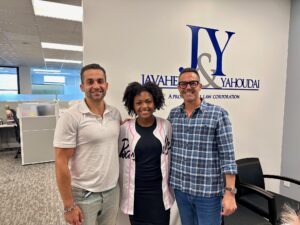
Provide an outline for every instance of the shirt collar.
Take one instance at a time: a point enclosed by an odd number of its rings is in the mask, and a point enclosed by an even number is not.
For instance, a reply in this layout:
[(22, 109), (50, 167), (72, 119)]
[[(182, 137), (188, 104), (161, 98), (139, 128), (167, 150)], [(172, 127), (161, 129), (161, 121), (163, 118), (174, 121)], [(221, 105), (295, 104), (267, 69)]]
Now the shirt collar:
[[(87, 105), (85, 100), (82, 100), (79, 107), (80, 108), (80, 112), (83, 113), (89, 113), (94, 115), (95, 114), (91, 112)], [(103, 115), (112, 111), (112, 110), (111, 106), (107, 104), (104, 101), (105, 106), (105, 110), (103, 114)]]
[(200, 107), (199, 107), (202, 112), (205, 112), (208, 106), (208, 103), (203, 99), (201, 99), (201, 102)]
[[(205, 112), (206, 108), (208, 107), (208, 103), (202, 98), (201, 97), (201, 102), (199, 106), (198, 106), (193, 110), (195, 111), (199, 109), (201, 112)], [(182, 113), (183, 111), (184, 113), (184, 103), (182, 103), (179, 107)]]

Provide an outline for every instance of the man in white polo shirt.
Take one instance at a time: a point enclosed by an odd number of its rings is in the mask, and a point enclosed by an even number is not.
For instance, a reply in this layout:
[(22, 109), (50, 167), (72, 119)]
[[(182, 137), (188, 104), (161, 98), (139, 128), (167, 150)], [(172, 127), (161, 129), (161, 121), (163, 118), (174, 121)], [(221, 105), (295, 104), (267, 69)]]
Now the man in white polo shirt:
[(55, 154), (55, 163), (57, 184), (64, 204), (64, 216), (67, 222), (73, 225), (115, 225), (119, 204), (119, 195), (118, 176), (119, 172), (118, 155), (118, 140), (121, 117), (119, 111), (115, 108), (105, 103), (104, 100), (108, 86), (105, 69), (97, 64), (90, 64), (85, 66), (81, 70), (81, 83), (80, 88), (85, 94), (84, 100), (80, 103), (73, 106), (64, 113), (58, 121), (55, 132), (54, 140)]

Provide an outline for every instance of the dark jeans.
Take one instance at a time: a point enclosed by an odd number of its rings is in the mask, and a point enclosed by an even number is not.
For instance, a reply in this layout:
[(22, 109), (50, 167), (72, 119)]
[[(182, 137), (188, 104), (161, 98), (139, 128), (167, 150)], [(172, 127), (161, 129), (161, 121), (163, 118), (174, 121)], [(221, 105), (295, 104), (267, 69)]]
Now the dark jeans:
[(212, 197), (201, 197), (193, 196), (175, 189), (174, 191), (177, 204), (182, 224), (183, 225), (221, 225), (221, 202), (222, 196)]

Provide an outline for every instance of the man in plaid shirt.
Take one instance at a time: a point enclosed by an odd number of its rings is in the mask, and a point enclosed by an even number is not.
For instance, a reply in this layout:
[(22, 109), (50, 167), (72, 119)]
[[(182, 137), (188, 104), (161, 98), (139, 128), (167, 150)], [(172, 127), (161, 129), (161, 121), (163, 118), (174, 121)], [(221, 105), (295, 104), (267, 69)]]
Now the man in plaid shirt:
[(192, 68), (186, 68), (179, 75), (178, 89), (184, 101), (183, 104), (172, 109), (168, 118), (172, 125), (171, 159), (170, 178), (170, 184), (174, 190), (175, 195), (181, 219), (182, 225), (221, 225), (221, 215), (229, 215), (237, 209), (235, 198), (236, 189), (235, 186), (235, 176), (237, 173), (237, 167), (235, 162), (231, 124), (226, 111), (218, 106), (210, 104), (201, 99), (199, 95), (202, 85), (198, 71)]

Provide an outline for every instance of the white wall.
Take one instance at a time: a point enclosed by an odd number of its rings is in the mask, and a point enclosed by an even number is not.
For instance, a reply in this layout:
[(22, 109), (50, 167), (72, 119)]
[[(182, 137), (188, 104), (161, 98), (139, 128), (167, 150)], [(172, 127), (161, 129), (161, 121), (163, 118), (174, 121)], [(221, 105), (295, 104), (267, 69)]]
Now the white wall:
[[(298, 102), (300, 94), (299, 85), (300, 81), (299, 72), (298, 65), (299, 67), (300, 49), (299, 41), (300, 39), (300, 0), (293, 0), (291, 6), (291, 14), (290, 25), (289, 42), (288, 61), (285, 106), (284, 126), (283, 135), (282, 162), (282, 175), (294, 178), (300, 180), (299, 166), (300, 158), (300, 152), (299, 148), (300, 144), (299, 133), (300, 122), (299, 118), (300, 112), (300, 106)], [(300, 189), (299, 185), (292, 184), (288, 187), (281, 185), (281, 193), (300, 201)]]
[[(227, 40), (226, 31), (234, 32), (223, 54), (223, 71), (227, 78), (232, 79), (239, 78), (244, 79), (259, 80), (260, 84), (259, 90), (224, 90), (214, 90), (204, 89), (201, 94), (213, 96), (222, 95), (238, 95), (240, 99), (213, 99), (208, 101), (212, 103), (220, 104), (228, 110), (233, 124), (236, 158), (255, 156), (260, 158), (265, 173), (280, 174), (283, 120), (287, 59), (290, 1), (274, 0), (249, 0), (204, 0), (200, 1), (158, 0), (147, 1), (133, 0), (84, 0), (83, 4), (84, 10), (83, 35), (84, 49), (84, 64), (95, 62), (99, 63), (107, 69), (110, 88), (106, 100), (120, 109), (124, 118), (127, 116), (121, 101), (124, 90), (128, 83), (134, 81), (141, 81), (141, 74), (177, 76), (179, 67), (186, 67), (191, 65), (191, 48), (192, 44), (191, 31), (187, 25), (217, 29), (216, 36), (222, 50)], [(203, 58), (203, 66), (212, 79), (211, 70), (216, 69), (216, 55), (212, 44), (205, 29), (200, 29), (198, 43), (198, 56), (203, 53), (211, 53), (212, 61), (208, 62), (207, 58)], [(168, 103), (165, 110), (156, 114), (165, 117), (169, 114), (169, 109), (182, 103), (180, 99), (170, 99), (169, 95), (179, 94), (176, 89), (163, 89)], [(279, 183), (268, 182), (267, 187), (275, 191), (279, 189)], [(222, 86), (221, 78), (216, 76), (215, 83)], [(208, 84), (207, 79), (202, 76), (203, 84)]]

